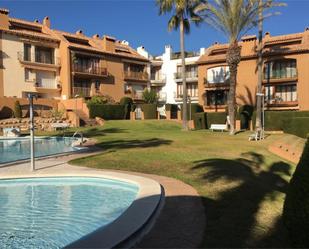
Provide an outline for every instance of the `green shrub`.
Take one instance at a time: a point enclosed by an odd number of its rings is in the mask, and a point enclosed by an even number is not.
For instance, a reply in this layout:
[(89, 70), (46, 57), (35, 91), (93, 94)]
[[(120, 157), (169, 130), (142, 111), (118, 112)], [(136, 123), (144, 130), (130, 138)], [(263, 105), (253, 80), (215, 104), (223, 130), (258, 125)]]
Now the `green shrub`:
[(205, 128), (209, 129), (212, 123), (213, 124), (226, 124), (226, 118), (227, 116), (225, 112), (215, 112), (211, 113), (207, 113), (207, 117), (206, 119), (207, 123), (207, 127)]
[(99, 117), (102, 118), (106, 120), (120, 120), (124, 118), (125, 114), (125, 109), (123, 105), (119, 105), (115, 104), (114, 105), (106, 104), (88, 104), (89, 111), (90, 117), (91, 118)]
[(266, 111), (265, 114), (265, 130), (271, 131), (274, 130), (283, 130), (283, 124), (286, 119), (292, 119), (298, 117), (309, 117), (309, 111)]
[(206, 129), (207, 123), (207, 113), (201, 112), (203, 113), (195, 113), (194, 116), (194, 126), (196, 130), (202, 129)]
[(290, 234), (290, 237), (294, 247), (305, 248), (309, 248), (309, 140), (308, 138), (303, 153), (294, 173), (288, 187), (283, 210), (283, 219), (286, 226)]
[(155, 104), (142, 104), (141, 107), (142, 112), (143, 110), (144, 115), (144, 119), (157, 119), (157, 105)]
[(283, 119), (283, 122), (282, 127), (284, 132), (287, 133), (291, 134), (304, 138), (306, 138), (308, 133), (309, 133), (309, 117), (295, 117), (297, 118)]
[(123, 105), (125, 109), (124, 119), (130, 119), (130, 113), (132, 109), (133, 101), (133, 99), (129, 97), (123, 97), (122, 99), (121, 97), (120, 104), (121, 105)]
[[(187, 120), (192, 120), (194, 116), (195, 112), (196, 113), (204, 112), (203, 107), (200, 105), (196, 103), (192, 103), (191, 105), (189, 104), (187, 104)], [(181, 105), (181, 118), (183, 118), (183, 105)], [(191, 113), (190, 110), (190, 106), (191, 108)]]
[(111, 96), (107, 95), (103, 95), (99, 96), (94, 96), (90, 98), (92, 99), (88, 100), (87, 104), (114, 104), (115, 102), (115, 101)]
[(153, 104), (157, 103), (158, 98), (157, 93), (155, 90), (151, 89), (152, 90), (145, 89), (143, 93), (143, 99), (145, 103), (149, 104)]
[(19, 119), (22, 118), (22, 109), (19, 101), (17, 101), (19, 100), (15, 101), (14, 106), (14, 117)]

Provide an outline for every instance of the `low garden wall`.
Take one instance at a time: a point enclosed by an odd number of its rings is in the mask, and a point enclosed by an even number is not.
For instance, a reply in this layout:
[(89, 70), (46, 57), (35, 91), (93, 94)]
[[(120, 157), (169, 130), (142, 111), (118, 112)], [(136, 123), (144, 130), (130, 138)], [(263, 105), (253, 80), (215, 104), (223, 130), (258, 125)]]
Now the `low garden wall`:
[[(2, 97), (0, 99), (0, 119), (4, 119), (13, 117), (14, 115), (14, 110), (16, 101), (19, 101), (22, 111), (22, 117), (28, 117), (29, 115), (29, 100), (26, 98), (3, 97)], [(49, 117), (52, 110), (57, 110), (58, 106), (59, 100), (49, 99), (34, 99), (34, 112), (35, 116), (45, 117)]]

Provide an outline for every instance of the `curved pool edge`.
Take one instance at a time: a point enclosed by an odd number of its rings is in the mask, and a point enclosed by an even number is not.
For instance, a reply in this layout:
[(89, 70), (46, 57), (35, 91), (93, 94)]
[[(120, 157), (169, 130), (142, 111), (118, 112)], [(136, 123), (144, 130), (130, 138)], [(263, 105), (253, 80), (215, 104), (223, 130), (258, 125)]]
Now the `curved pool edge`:
[[(0, 180), (5, 179), (35, 178), (54, 177), (89, 177), (102, 178), (122, 181), (135, 184), (139, 186), (139, 190), (135, 200), (133, 202), (123, 214), (110, 224), (93, 232), (66, 246), (66, 248), (112, 248), (124, 243), (132, 245), (141, 238), (139, 236), (135, 236), (138, 232), (142, 237), (145, 233), (139, 233), (141, 230), (155, 214), (164, 196), (160, 184), (154, 180), (139, 176), (111, 171), (95, 171), (93, 172), (67, 173), (43, 173), (37, 174), (33, 173), (4, 176), (0, 176)], [(131, 235), (134, 239), (130, 241)]]

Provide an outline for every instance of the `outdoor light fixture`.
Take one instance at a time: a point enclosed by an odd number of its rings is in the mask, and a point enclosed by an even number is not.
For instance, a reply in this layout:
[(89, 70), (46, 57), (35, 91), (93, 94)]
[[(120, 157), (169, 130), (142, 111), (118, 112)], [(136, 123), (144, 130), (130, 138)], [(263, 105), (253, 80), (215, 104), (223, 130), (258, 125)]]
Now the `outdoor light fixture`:
[(28, 93), (27, 96), (29, 100), (29, 104), (30, 120), (30, 151), (31, 167), (31, 171), (34, 171), (35, 169), (35, 156), (34, 139), (34, 122), (33, 105), (33, 98), (37, 98), (37, 95), (34, 93)]

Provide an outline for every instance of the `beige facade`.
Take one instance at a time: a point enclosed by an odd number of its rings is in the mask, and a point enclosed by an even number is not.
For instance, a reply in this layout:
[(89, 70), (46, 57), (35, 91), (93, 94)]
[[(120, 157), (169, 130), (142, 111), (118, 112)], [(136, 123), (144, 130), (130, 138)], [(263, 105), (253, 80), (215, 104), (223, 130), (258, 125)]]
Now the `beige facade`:
[(86, 37), (80, 29), (74, 34), (51, 29), (51, 21), (47, 16), (40, 24), (38, 21), (30, 22), (14, 18), (10, 18), (8, 10), (0, 9), (0, 46), (2, 53), (0, 65), (0, 96), (10, 96), (23, 97), (30, 92), (36, 92), (40, 98), (68, 99), (75, 97), (88, 97), (105, 94), (113, 97), (117, 102), (124, 96), (130, 96), (137, 100), (141, 99), (141, 92), (147, 87), (149, 80), (147, 69), (149, 61), (140, 55), (125, 42), (121, 42), (112, 37), (95, 35), (91, 37)]
[[(268, 110), (309, 110), (309, 100), (308, 96), (309, 92), (309, 31), (307, 30), (302, 33), (271, 37), (270, 33), (266, 33), (263, 42), (263, 91), (265, 95), (265, 103)], [(215, 44), (208, 49), (206, 54), (200, 58), (198, 62), (199, 90), (199, 103), (204, 106), (205, 111), (224, 111), (227, 103), (227, 94), (229, 90), (229, 73), (226, 61), (226, 55), (228, 44)], [(256, 36), (248, 36), (243, 38), (239, 44), (241, 47), (241, 60), (238, 69), (236, 92), (237, 104), (242, 105), (246, 104), (255, 105), (258, 79), (257, 70), (257, 48), (258, 42)]]

